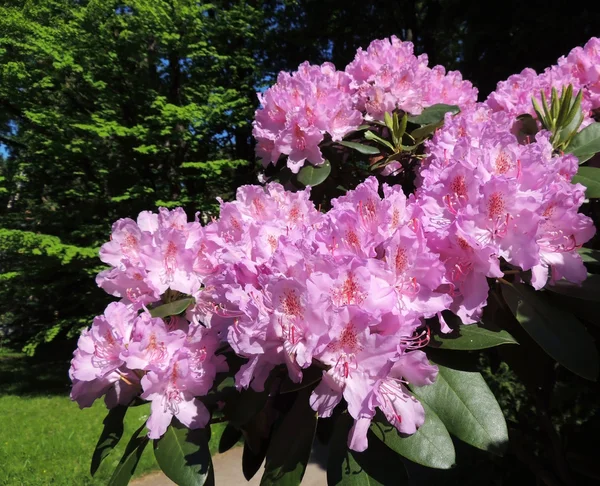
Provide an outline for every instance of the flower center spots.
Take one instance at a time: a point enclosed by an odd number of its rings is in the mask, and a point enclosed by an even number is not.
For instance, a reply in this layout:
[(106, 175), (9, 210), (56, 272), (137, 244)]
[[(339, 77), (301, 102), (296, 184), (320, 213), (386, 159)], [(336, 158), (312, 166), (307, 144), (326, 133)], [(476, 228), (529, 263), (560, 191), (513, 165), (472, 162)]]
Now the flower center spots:
[(124, 249), (131, 251), (136, 249), (138, 244), (138, 240), (132, 235), (128, 233), (127, 233), (126, 237), (125, 237), (123, 245)]
[(348, 230), (346, 233), (346, 239), (349, 245), (357, 248), (360, 247), (360, 242), (358, 237), (356, 233), (352, 230)]
[(302, 317), (303, 312), (302, 306), (299, 298), (294, 289), (287, 291), (282, 299), (282, 309), (285, 314), (298, 317)]
[(500, 152), (496, 159), (495, 164), (497, 174), (504, 174), (508, 172), (512, 168), (512, 164), (508, 155), (503, 152)]
[(231, 219), (231, 226), (237, 231), (241, 231), (241, 227), (239, 222), (236, 218), (232, 216)]
[(306, 147), (306, 142), (304, 137), (304, 133), (300, 126), (296, 124), (294, 131), (295, 139), (293, 144), (295, 149), (303, 151)]
[(400, 222), (400, 212), (396, 209), (394, 209), (392, 215), (392, 222), (391, 224), (393, 228), (399, 227), (398, 226)]
[(406, 254), (406, 250), (402, 248), (398, 248), (394, 259), (394, 263), (397, 273), (403, 273), (408, 265), (408, 258)]
[(273, 252), (275, 251), (278, 245), (278, 242), (274, 235), (269, 235), (267, 239), (270, 247)]
[(488, 201), (488, 218), (494, 219), (503, 216), (505, 212), (505, 204), (503, 196), (500, 192), (495, 192), (491, 194), (491, 195)]
[(550, 218), (554, 212), (554, 204), (551, 204), (545, 209), (543, 213), (543, 217), (548, 218)]
[(256, 214), (260, 216), (261, 215), (264, 213), (264, 205), (262, 201), (261, 200), (257, 198), (258, 199), (254, 199), (252, 203), (254, 207)]
[(361, 349), (357, 336), (355, 327), (352, 322), (349, 322), (342, 332), (339, 338), (339, 347), (344, 349), (348, 354), (354, 354)]
[(467, 188), (465, 180), (465, 177), (461, 175), (454, 178), (450, 185), (450, 189), (456, 196), (461, 197), (467, 197)]
[(335, 305), (341, 305), (360, 304), (364, 299), (357, 281), (354, 275), (349, 272), (342, 285), (339, 289), (335, 289), (333, 295)]
[(467, 250), (471, 250), (472, 248), (466, 240), (462, 237), (458, 237), (458, 244), (461, 249), (466, 251)]
[(299, 205), (294, 204), (291, 209), (289, 213), (289, 220), (294, 223), (298, 222), (300, 220), (301, 216), (301, 212), (298, 206)]

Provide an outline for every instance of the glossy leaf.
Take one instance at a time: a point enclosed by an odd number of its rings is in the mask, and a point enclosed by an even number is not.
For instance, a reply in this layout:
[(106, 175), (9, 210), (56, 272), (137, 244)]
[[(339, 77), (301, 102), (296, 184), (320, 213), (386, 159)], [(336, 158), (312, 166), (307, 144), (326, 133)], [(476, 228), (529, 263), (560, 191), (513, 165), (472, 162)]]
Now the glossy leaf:
[(110, 410), (103, 421), (104, 428), (100, 436), (93, 454), (90, 468), (90, 472), (93, 477), (102, 462), (110, 453), (119, 442), (123, 434), (124, 429), (123, 422), (127, 410), (127, 406), (119, 405)]
[(180, 314), (185, 311), (188, 307), (194, 303), (194, 298), (185, 298), (162, 305), (154, 308), (150, 310), (150, 315), (155, 318), (163, 318), (168, 316), (172, 316)]
[(322, 379), (323, 375), (323, 369), (316, 366), (311, 366), (302, 371), (302, 381), (299, 383), (295, 383), (290, 380), (288, 376), (285, 377), (280, 386), (279, 391), (282, 394), (294, 392), (312, 385), (318, 382)]
[(594, 154), (600, 152), (600, 123), (593, 123), (588, 126), (576, 134), (572, 139), (568, 147), (567, 151), (579, 157), (580, 156), (590, 154)]
[(588, 274), (586, 280), (579, 285), (563, 280), (558, 281), (551, 285), (547, 285), (545, 288), (549, 291), (566, 295), (578, 299), (596, 302), (600, 302), (600, 275)]
[(394, 146), (388, 141), (382, 138), (374, 133), (370, 131), (366, 131), (364, 135), (367, 140), (369, 140), (374, 141), (383, 145), (390, 149), (391, 151), (395, 150)]
[(325, 160), (323, 164), (319, 166), (314, 166), (310, 164), (305, 165), (297, 174), (297, 180), (305, 186), (309, 186), (313, 187), (318, 185), (325, 181), (331, 172), (331, 165), (329, 161)]
[(483, 323), (479, 323), (468, 325), (460, 325), (454, 332), (447, 334), (440, 334), (433, 336), (429, 346), (453, 350), (479, 350), (507, 344), (518, 344), (516, 340), (505, 330), (488, 327)]
[(218, 452), (223, 453), (229, 450), (233, 447), (238, 443), (242, 437), (242, 433), (239, 429), (228, 423), (221, 435), (219, 443)]
[(440, 104), (436, 104), (424, 109), (420, 115), (407, 117), (409, 122), (421, 125), (426, 125), (435, 124), (444, 120), (445, 114), (449, 112), (453, 114), (459, 113), (460, 109), (458, 106), (454, 105)]
[(355, 150), (362, 154), (372, 155), (379, 154), (380, 150), (378, 148), (354, 142), (341, 141), (339, 144)]
[(427, 403), (422, 403), (425, 410), (425, 422), (416, 433), (408, 436), (402, 436), (397, 430), (378, 414), (372, 423), (370, 429), (376, 437), (391, 449), (397, 453), (412, 461), (425, 466), (440, 469), (447, 469), (453, 466), (455, 462), (455, 453), (452, 441), (444, 424)]
[(502, 284), (502, 293), (511, 311), (518, 321), (528, 333), (549, 355), (566, 368), (578, 375), (591, 380), (596, 380), (598, 373), (598, 355), (593, 339), (584, 326), (574, 315), (554, 305), (544, 292), (537, 292), (531, 288), (522, 284)]
[(295, 486), (300, 484), (308, 462), (316, 429), (317, 419), (316, 412), (310, 407), (309, 398), (312, 392), (312, 388), (304, 388), (299, 393), (289, 412), (285, 415), (273, 432), (266, 456), (265, 471), (261, 480), (261, 486), (279, 485), (284, 486)]
[(247, 423), (263, 409), (268, 399), (268, 391), (257, 392), (250, 388), (237, 393), (226, 402), (223, 411), (228, 420), (235, 426), (240, 427)]
[(166, 476), (180, 486), (198, 486), (214, 484), (214, 475), (211, 456), (208, 446), (208, 441), (204, 429), (190, 429), (178, 423), (175, 419), (161, 438), (154, 441), (154, 454), (159, 465)]
[(487, 385), (480, 373), (461, 371), (438, 365), (439, 371), (436, 381), (432, 385), (412, 388), (414, 393), (420, 401), (427, 403), (435, 412), (450, 433), (467, 443), (483, 450), (502, 455), (508, 443), (508, 433), (505, 418), (493, 394)]
[(332, 438), (330, 443), (327, 467), (327, 485), (332, 486), (383, 486), (408, 484), (408, 478), (402, 462), (398, 455), (370, 434), (368, 447), (366, 451), (360, 453), (349, 450), (347, 445), (349, 431), (354, 420), (346, 412), (337, 418)]
[(108, 483), (108, 486), (127, 486), (133, 475), (143, 452), (149, 440), (146, 435), (140, 437), (140, 435), (145, 426), (145, 424), (135, 431), (126, 447), (125, 451)]
[(255, 451), (251, 448), (247, 442), (244, 442), (242, 460), (242, 471), (246, 480), (249, 481), (253, 478), (260, 468), (265, 458), (268, 445), (268, 441), (262, 441), (262, 447)]
[(578, 173), (573, 177), (572, 182), (575, 183), (579, 183), (583, 184), (586, 188), (586, 197), (591, 198), (596, 198), (600, 197), (600, 169), (591, 167), (579, 167)]

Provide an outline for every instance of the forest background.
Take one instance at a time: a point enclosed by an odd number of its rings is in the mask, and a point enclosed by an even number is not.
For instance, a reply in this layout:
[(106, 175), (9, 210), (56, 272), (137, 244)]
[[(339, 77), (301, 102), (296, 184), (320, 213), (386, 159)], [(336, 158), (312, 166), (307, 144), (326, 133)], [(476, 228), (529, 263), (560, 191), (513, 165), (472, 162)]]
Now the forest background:
[[(525, 2), (516, 0), (488, 1), (484, 9), (480, 0), (385, 0), (365, 2), (343, 0), (221, 1), (207, 3), (190, 0), (41, 0), (19, 1), (0, 1), (0, 348), (23, 351), (40, 363), (69, 359), (79, 333), (112, 299), (95, 285), (94, 277), (102, 267), (97, 250), (109, 237), (111, 224), (119, 218), (136, 217), (141, 210), (182, 206), (190, 217), (197, 211), (204, 222), (218, 211), (217, 197), (231, 199), (239, 185), (256, 183), (260, 165), (255, 161), (251, 125), (258, 102), (256, 93), (273, 84), (279, 70), (295, 70), (303, 60), (315, 65), (329, 60), (341, 69), (352, 59), (358, 47), (366, 48), (371, 41), (394, 35), (413, 42), (417, 53), (427, 53), (431, 63), (458, 70), (478, 87), (480, 101), (502, 80), (528, 66), (540, 71), (593, 36), (600, 36), (600, 2), (554, 0)], [(512, 390), (502, 405), (508, 419), (518, 423), (519, 381), (509, 374), (493, 378), (494, 386)], [(598, 397), (597, 386), (593, 395), (578, 396), (578, 407)], [(575, 377), (564, 386), (576, 389)]]

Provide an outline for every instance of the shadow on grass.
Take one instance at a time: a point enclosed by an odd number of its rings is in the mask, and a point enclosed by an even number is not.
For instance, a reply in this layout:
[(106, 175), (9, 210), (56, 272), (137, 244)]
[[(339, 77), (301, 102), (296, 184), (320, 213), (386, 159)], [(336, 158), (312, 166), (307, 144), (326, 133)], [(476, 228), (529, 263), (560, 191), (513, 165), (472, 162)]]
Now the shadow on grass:
[(37, 396), (60, 395), (68, 395), (70, 391), (70, 381), (68, 375), (69, 361), (63, 360), (48, 361), (31, 358), (19, 353), (2, 353), (0, 357), (0, 395)]

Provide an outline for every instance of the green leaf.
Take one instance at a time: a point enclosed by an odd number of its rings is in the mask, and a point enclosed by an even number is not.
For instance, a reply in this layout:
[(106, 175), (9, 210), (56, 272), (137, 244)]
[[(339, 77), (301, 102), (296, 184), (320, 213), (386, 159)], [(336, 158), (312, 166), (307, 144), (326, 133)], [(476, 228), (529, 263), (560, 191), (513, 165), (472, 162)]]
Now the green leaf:
[(309, 458), (316, 429), (317, 421), (316, 412), (310, 407), (309, 398), (312, 392), (312, 388), (304, 388), (299, 393), (289, 412), (284, 416), (279, 425), (274, 429), (267, 452), (265, 470), (261, 480), (261, 486), (279, 485), (284, 486), (295, 486), (301, 484)]
[(103, 421), (104, 427), (100, 436), (93, 454), (89, 473), (93, 476), (104, 459), (109, 455), (120, 440), (123, 434), (124, 429), (123, 422), (127, 410), (127, 406), (119, 405), (110, 410)]
[(378, 413), (369, 428), (377, 438), (395, 452), (416, 463), (429, 467), (440, 469), (447, 469), (453, 466), (455, 462), (455, 453), (452, 441), (444, 424), (431, 408), (426, 403), (422, 403), (425, 410), (425, 422), (416, 433), (408, 436), (403, 436)]
[(575, 135), (569, 144), (567, 151), (577, 156), (577, 157), (589, 154), (594, 154), (600, 152), (600, 123), (592, 123)]
[(354, 142), (342, 141), (339, 144), (355, 150), (362, 154), (373, 155), (381, 153), (378, 148)]
[(436, 124), (444, 120), (445, 114), (449, 112), (453, 114), (459, 113), (460, 109), (458, 106), (454, 105), (440, 104), (436, 104), (424, 109), (420, 115), (414, 116), (408, 116), (408, 121), (415, 124), (424, 125)]
[(506, 344), (519, 344), (507, 331), (489, 326), (482, 322), (475, 324), (458, 326), (456, 330), (448, 334), (440, 334), (433, 336), (430, 345), (444, 349), (457, 350), (480, 350)]
[(573, 177), (572, 182), (575, 183), (579, 183), (583, 184), (586, 188), (586, 197), (591, 198), (600, 198), (600, 169), (591, 167), (579, 167), (578, 173)]
[(383, 145), (388, 148), (392, 151), (396, 151), (393, 145), (388, 141), (382, 138), (371, 131), (367, 131), (366, 133), (365, 131), (365, 138), (368, 140), (374, 141)]
[(172, 316), (180, 314), (185, 311), (188, 307), (194, 303), (194, 298), (186, 298), (179, 300), (175, 301), (165, 304), (161, 305), (150, 310), (150, 315), (155, 318), (163, 318), (168, 316)]
[(323, 164), (319, 166), (314, 166), (309, 164), (302, 167), (296, 177), (298, 181), (305, 186), (309, 186), (313, 187), (318, 185), (325, 181), (329, 175), (331, 171), (331, 166), (329, 161), (325, 160)]
[(596, 265), (600, 265), (600, 250), (596, 250), (582, 247), (578, 249), (578, 253), (579, 253), (584, 263)]
[(189, 429), (175, 419), (159, 439), (154, 440), (154, 454), (159, 465), (167, 477), (180, 486), (201, 486), (205, 484), (214, 485), (214, 473), (207, 438), (204, 429)]
[(435, 132), (435, 130), (441, 126), (443, 122), (439, 122), (434, 124), (424, 125), (416, 129), (411, 132), (411, 136), (416, 140), (420, 140)]
[(502, 285), (502, 293), (508, 306), (519, 322), (532, 338), (555, 360), (574, 373), (585, 378), (595, 381), (598, 374), (598, 354), (592, 337), (587, 331), (584, 326), (576, 317), (560, 308), (553, 305), (543, 292), (537, 292), (531, 288), (522, 284), (514, 283)]
[(358, 452), (349, 450), (347, 445), (349, 431), (354, 420), (345, 412), (336, 421), (334, 430), (329, 447), (329, 455), (327, 465), (327, 485), (332, 486), (380, 486), (408, 484), (408, 477), (401, 460), (398, 455), (384, 445), (381, 441), (369, 434), (369, 445), (366, 451)]
[(242, 433), (239, 429), (228, 423), (223, 432), (220, 439), (218, 449), (218, 453), (223, 453), (229, 450), (233, 447), (238, 443), (242, 437)]
[(588, 274), (586, 279), (580, 286), (564, 280), (558, 281), (551, 285), (548, 285), (544, 288), (552, 292), (558, 293), (579, 299), (595, 302), (600, 302), (600, 275)]
[(144, 424), (135, 431), (126, 447), (125, 451), (108, 483), (108, 486), (127, 486), (133, 475), (143, 452), (149, 440), (146, 435), (139, 437), (140, 434), (146, 425)]
[(502, 455), (508, 443), (508, 433), (506, 423), (501, 409), (492, 393), (480, 373), (461, 371), (438, 365), (439, 371), (436, 381), (431, 385), (420, 387), (412, 387), (413, 392), (419, 400), (428, 404), (435, 412), (446, 427), (448, 431), (463, 441), (480, 449)]
[(385, 112), (384, 115), (384, 119), (385, 125), (393, 134), (394, 130), (394, 120), (392, 116), (389, 112)]

